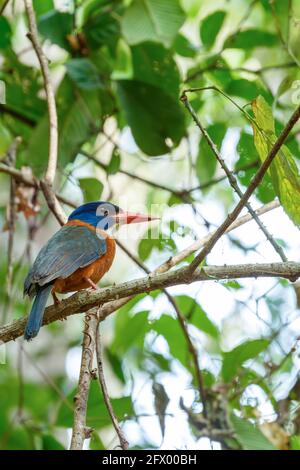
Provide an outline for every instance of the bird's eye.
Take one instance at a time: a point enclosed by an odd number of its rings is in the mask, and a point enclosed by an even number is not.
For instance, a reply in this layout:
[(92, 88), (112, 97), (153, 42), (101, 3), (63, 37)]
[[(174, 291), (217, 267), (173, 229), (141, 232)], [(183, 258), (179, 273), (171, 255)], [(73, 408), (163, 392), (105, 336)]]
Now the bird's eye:
[(103, 210), (104, 216), (108, 216), (109, 215), (109, 211), (108, 210), (104, 210), (104, 212)]

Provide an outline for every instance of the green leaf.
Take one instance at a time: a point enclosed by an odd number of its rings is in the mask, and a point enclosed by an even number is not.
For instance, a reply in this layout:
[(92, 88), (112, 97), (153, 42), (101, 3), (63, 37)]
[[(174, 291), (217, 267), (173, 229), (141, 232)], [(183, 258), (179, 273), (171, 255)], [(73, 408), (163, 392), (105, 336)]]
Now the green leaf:
[(230, 82), (225, 89), (226, 93), (232, 96), (237, 96), (246, 99), (247, 101), (251, 101), (255, 99), (259, 94), (264, 94), (266, 98), (268, 95), (257, 81), (252, 81), (244, 79), (237, 79)]
[(184, 20), (184, 14), (179, 4), (178, 0), (134, 0), (125, 12), (121, 22), (122, 31), (124, 36), (131, 45), (140, 43), (146, 41), (162, 42), (166, 47), (170, 47), (176, 35)]
[[(210, 180), (214, 176), (217, 165), (217, 161), (215, 156), (208, 144), (205, 138), (202, 136), (200, 141), (198, 157), (196, 163), (196, 172), (200, 185)], [(225, 123), (215, 123), (208, 127), (207, 131), (209, 135), (212, 139), (220, 151), (222, 142), (226, 133), (227, 129)]]
[(38, 17), (46, 13), (50, 10), (52, 10), (54, 9), (54, 5), (53, 0), (42, 0), (44, 1), (38, 0), (33, 0), (33, 6), (36, 16)]
[(52, 10), (39, 17), (38, 23), (38, 28), (41, 35), (48, 39), (53, 43), (58, 45), (66, 50), (70, 50), (70, 45), (66, 37), (71, 34), (73, 27), (73, 16), (72, 14), (60, 12), (56, 10)]
[[(103, 398), (102, 391), (101, 393), (98, 382), (94, 380), (91, 383), (88, 401), (87, 418), (87, 425), (96, 429), (100, 429), (107, 426), (111, 425), (111, 420), (106, 408)], [(128, 396), (117, 398), (112, 398), (111, 401), (113, 408), (118, 420), (121, 421), (127, 416), (133, 416), (134, 412), (131, 397)], [(59, 409), (56, 421), (56, 425), (62, 427), (72, 427), (73, 423), (73, 410), (67, 406), (63, 402)], [(67, 397), (70, 403), (73, 403), (74, 397), (77, 391), (75, 388)]]
[(225, 281), (221, 283), (222, 286), (230, 290), (230, 289), (237, 290), (242, 289), (243, 287), (240, 283), (235, 280), (230, 280), (232, 281)]
[(114, 46), (116, 43), (120, 35), (120, 27), (117, 15), (119, 16), (119, 10), (118, 6), (113, 6), (110, 11), (106, 11), (107, 9), (105, 5), (99, 5), (99, 0), (96, 0), (91, 3), (86, 11), (83, 28), (83, 33), (89, 47), (93, 49), (96, 49), (104, 45), (109, 46)]
[(137, 80), (160, 88), (178, 100), (180, 79), (179, 72), (176, 64), (171, 53), (160, 44), (148, 42), (133, 47), (131, 48), (132, 52), (133, 78)]
[(129, 46), (123, 39), (119, 39), (116, 49), (116, 59), (113, 70), (111, 75), (111, 79), (114, 80), (133, 79), (132, 57), (131, 50)]
[(5, 154), (9, 148), (12, 142), (12, 137), (8, 129), (0, 122), (0, 159), (4, 157)]
[(96, 431), (93, 431), (92, 433), (90, 442), (90, 446), (89, 446), (91, 450), (106, 450), (106, 449), (99, 435)]
[[(144, 342), (145, 334), (149, 331), (150, 327), (148, 320), (149, 311), (137, 312), (133, 317), (130, 317), (129, 314), (127, 319), (124, 318), (122, 324), (122, 329), (118, 328), (115, 333), (115, 336), (113, 342), (110, 347), (111, 352), (121, 357), (133, 346), (137, 346), (142, 347)], [(124, 335), (124, 331), (126, 331), (126, 335)]]
[(226, 12), (220, 10), (215, 12), (208, 16), (203, 19), (200, 26), (200, 35), (202, 43), (208, 48), (212, 47), (221, 28), (223, 24), (224, 20), (226, 16)]
[(4, 16), (0, 16), (0, 49), (4, 49), (10, 45), (11, 35), (12, 32), (11, 29), (10, 25), (8, 21)]
[(112, 154), (110, 161), (106, 168), (106, 172), (108, 175), (112, 175), (118, 173), (121, 163), (121, 158), (119, 152), (115, 149)]
[(271, 47), (276, 46), (279, 42), (278, 37), (276, 34), (261, 30), (255, 29), (247, 29), (240, 32), (234, 35), (229, 37), (225, 42), (224, 47), (228, 48), (251, 49), (257, 47)]
[(217, 327), (209, 318), (206, 313), (202, 308), (193, 298), (187, 296), (181, 295), (183, 296), (175, 296), (176, 302), (180, 310), (188, 320), (188, 322), (192, 324), (202, 331), (206, 333), (212, 337), (216, 339), (219, 337), (220, 333)]
[(157, 232), (149, 229), (146, 236), (141, 239), (138, 249), (139, 256), (143, 261), (147, 259), (155, 249), (164, 253), (169, 252), (170, 254), (175, 252), (176, 245), (173, 239), (166, 236), (158, 230)]
[(187, 348), (187, 343), (180, 326), (177, 320), (172, 317), (168, 315), (162, 315), (160, 318), (152, 323), (152, 329), (165, 338), (169, 346), (170, 354), (181, 362), (183, 366), (189, 369), (189, 352)]
[(168, 153), (172, 147), (177, 146), (185, 133), (185, 117), (182, 109), (177, 100), (173, 99), (159, 88), (147, 84), (139, 81), (117, 81), (117, 91), (122, 108), (135, 140), (140, 149), (147, 154), (153, 156)]
[[(252, 178), (257, 170), (257, 166), (251, 166), (251, 164), (256, 162), (259, 157), (253, 141), (253, 136), (247, 133), (242, 132), (237, 146), (237, 150), (240, 157), (235, 166), (235, 170), (245, 167), (250, 166), (250, 167), (242, 171), (238, 171), (238, 180), (247, 188)], [(256, 194), (262, 203), (267, 203), (273, 200), (276, 197), (270, 177), (267, 173), (259, 186), (256, 190)]]
[(122, 383), (125, 384), (126, 382), (122, 367), (122, 363), (119, 357), (111, 351), (109, 347), (105, 348), (105, 353), (112, 369), (115, 374)]
[(300, 60), (299, 44), (300, 38), (300, 22), (299, 18), (292, 17), (290, 21), (289, 26), (289, 37), (288, 35), (289, 43), (289, 48), (290, 52), (296, 59)]
[(239, 367), (241, 367), (244, 362), (250, 359), (254, 358), (260, 353), (266, 349), (269, 344), (269, 340), (263, 339), (253, 340), (247, 341), (239, 345), (232, 350), (228, 352), (223, 352), (223, 361), (221, 373), (224, 381), (228, 382), (234, 378), (238, 371)]
[(49, 434), (43, 434), (42, 437), (42, 450), (64, 450), (64, 447), (56, 438)]
[(290, 437), (291, 446), (291, 450), (300, 450), (300, 435), (295, 435)]
[(232, 414), (230, 418), (233, 427), (236, 434), (237, 439), (242, 446), (246, 450), (278, 450), (274, 446), (264, 435), (260, 430), (260, 429), (248, 421), (240, 418)]
[[(101, 111), (98, 92), (95, 90), (77, 90), (76, 95), (69, 79), (66, 76), (59, 88), (57, 95), (59, 132), (59, 164), (63, 166), (70, 162), (77, 155), (81, 145), (85, 142), (95, 133), (95, 129), (100, 125)], [(37, 173), (41, 173), (47, 161), (48, 143), (48, 116), (44, 115), (37, 126), (33, 131), (29, 142), (28, 153), (31, 163)]]
[(84, 201), (86, 202), (90, 202), (94, 201), (99, 200), (103, 191), (103, 184), (98, 180), (99, 179), (86, 177), (84, 178), (79, 179), (79, 184), (82, 191), (84, 195)]
[(88, 90), (92, 90), (102, 88), (102, 83), (100, 79), (98, 71), (96, 67), (89, 59), (83, 58), (69, 60), (65, 65), (67, 72), (70, 77), (80, 88)]
[[(300, 177), (297, 166), (291, 153), (286, 146), (282, 146), (271, 165), (269, 171), (275, 192), (279, 199), (286, 213), (296, 225), (300, 225), (300, 214), (299, 210), (300, 202)], [(253, 123), (254, 141), (257, 150), (262, 161), (264, 161), (277, 139), (275, 132), (274, 120), (271, 109), (262, 96), (259, 96), (252, 104), (256, 125)]]
[(173, 44), (173, 47), (176, 53), (177, 54), (184, 57), (188, 57), (193, 58), (197, 53), (197, 47), (192, 44), (185, 36), (180, 33), (178, 33)]

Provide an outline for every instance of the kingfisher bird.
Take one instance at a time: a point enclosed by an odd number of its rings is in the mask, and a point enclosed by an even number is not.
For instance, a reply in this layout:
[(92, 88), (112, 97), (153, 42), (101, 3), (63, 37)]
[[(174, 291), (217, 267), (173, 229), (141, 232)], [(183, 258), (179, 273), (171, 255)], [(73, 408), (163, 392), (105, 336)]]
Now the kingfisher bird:
[(126, 212), (110, 202), (98, 201), (84, 204), (73, 211), (70, 215), (66, 224), (50, 238), (48, 242), (39, 252), (24, 282), (24, 294), (34, 299), (23, 337), (28, 341), (34, 338), (38, 333), (42, 324), (43, 317), (48, 297), (51, 291), (55, 304), (59, 302), (56, 293), (66, 293), (88, 288), (97, 289), (97, 284), (104, 275), (110, 268), (114, 259), (116, 248), (115, 241), (106, 231), (116, 224), (128, 224), (149, 221), (157, 219), (148, 215)]

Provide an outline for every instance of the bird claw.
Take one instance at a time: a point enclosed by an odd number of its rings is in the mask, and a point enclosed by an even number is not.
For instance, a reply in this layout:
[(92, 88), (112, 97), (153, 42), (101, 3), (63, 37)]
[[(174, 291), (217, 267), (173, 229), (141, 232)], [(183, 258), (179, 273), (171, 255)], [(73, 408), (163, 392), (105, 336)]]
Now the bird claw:
[(56, 295), (55, 292), (52, 292), (52, 295), (55, 307), (56, 306), (58, 306), (61, 302)]
[(97, 291), (99, 290), (99, 287), (88, 277), (83, 278), (85, 279), (85, 280), (90, 286), (92, 290)]

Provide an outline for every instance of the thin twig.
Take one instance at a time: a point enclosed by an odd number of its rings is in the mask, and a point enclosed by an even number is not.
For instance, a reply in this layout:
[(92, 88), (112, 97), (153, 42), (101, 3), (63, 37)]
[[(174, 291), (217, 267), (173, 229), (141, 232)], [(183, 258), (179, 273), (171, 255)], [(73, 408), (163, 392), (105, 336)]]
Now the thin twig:
[[(193, 273), (193, 272), (205, 258), (232, 222), (236, 219), (255, 190), (262, 180), (268, 169), (293, 128), (299, 119), (300, 117), (300, 105), (294, 112), (265, 159), (261, 166), (252, 179), (248, 187), (243, 196), (232, 212), (227, 217), (221, 225), (216, 231), (214, 235), (192, 262), (189, 267), (189, 273)], [(187, 99), (185, 91), (182, 96), (182, 101), (185, 103)]]
[(3, 14), (6, 7), (10, 0), (5, 0), (3, 4), (0, 9), (0, 16)]
[(93, 369), (93, 361), (96, 339), (97, 315), (96, 311), (91, 310), (85, 314), (85, 326), (82, 347), (82, 352), (79, 381), (76, 394), (74, 398), (74, 420), (70, 450), (83, 450), (84, 440), (90, 438), (93, 431), (92, 428), (87, 427), (86, 422), (87, 406), (91, 380), (95, 378), (95, 372)]
[[(7, 261), (6, 289), (6, 293), (5, 297), (2, 321), (5, 322), (7, 318), (11, 296), (13, 275), (13, 248), (15, 228), (16, 216), (16, 182), (14, 178), (11, 178), (10, 185), (10, 193), (9, 202), (6, 221), (8, 233)], [(17, 147), (21, 141), (21, 137), (17, 137), (13, 142), (8, 151), (5, 160), (5, 161), (9, 168), (14, 168), (15, 166)]]
[[(20, 170), (10, 167), (6, 164), (0, 161), (0, 173), (5, 173), (12, 176), (15, 180), (22, 183), (27, 186), (32, 187), (39, 189), (40, 187), (40, 181), (33, 175), (26, 172), (27, 167), (24, 167)], [(72, 201), (58, 193), (55, 193), (56, 198), (62, 203), (71, 206), (69, 207), (77, 208), (76, 204)]]
[[(231, 186), (241, 200), (244, 196), (233, 173), (228, 167), (221, 154), (217, 147), (200, 121), (196, 113), (190, 103), (188, 99), (184, 99), (183, 102), (185, 106), (188, 110), (197, 126), (200, 130), (217, 160), (221, 166), (224, 171)], [(245, 205), (251, 215), (270, 243), (283, 261), (287, 261), (287, 258), (281, 246), (280, 247), (252, 208), (251, 204), (247, 201)]]
[(108, 412), (110, 416), (113, 426), (118, 436), (120, 443), (121, 448), (124, 450), (128, 449), (129, 444), (121, 428), (111, 402), (107, 388), (104, 375), (103, 366), (101, 344), (100, 327), (100, 323), (98, 320), (96, 331), (96, 353), (98, 369), (98, 374), (99, 384), (101, 388), (103, 396), (104, 401)]
[(54, 91), (51, 82), (47, 56), (46, 58), (42, 48), (39, 43), (35, 13), (32, 4), (32, 0), (24, 0), (26, 10), (29, 24), (29, 31), (27, 35), (31, 42), (35, 51), (40, 64), (41, 70), (43, 77), (46, 95), (49, 121), (49, 140), (48, 163), (44, 179), (41, 183), (41, 188), (44, 194), (47, 203), (50, 209), (53, 213), (60, 224), (64, 224), (66, 220), (66, 217), (62, 208), (58, 201), (52, 188), (54, 182), (57, 164), (58, 154), (58, 123)]
[(55, 97), (50, 77), (50, 73), (48, 64), (48, 60), (41, 47), (38, 40), (38, 33), (35, 14), (31, 0), (24, 0), (28, 18), (29, 26), (29, 33), (26, 34), (32, 43), (40, 64), (41, 70), (43, 77), (47, 101), (49, 122), (49, 143), (48, 166), (45, 175), (45, 182), (52, 187), (55, 177), (57, 163), (58, 145), (58, 124)]
[[(118, 171), (118, 172), (138, 181), (139, 181), (149, 186), (169, 192), (179, 197), (181, 197), (182, 193), (182, 191), (173, 189), (172, 188), (154, 181), (148, 180), (148, 179), (130, 172), (121, 168)], [(94, 156), (83, 150), (80, 150), (80, 153), (93, 162), (105, 171), (106, 171), (108, 167), (109, 166), (101, 162)]]

